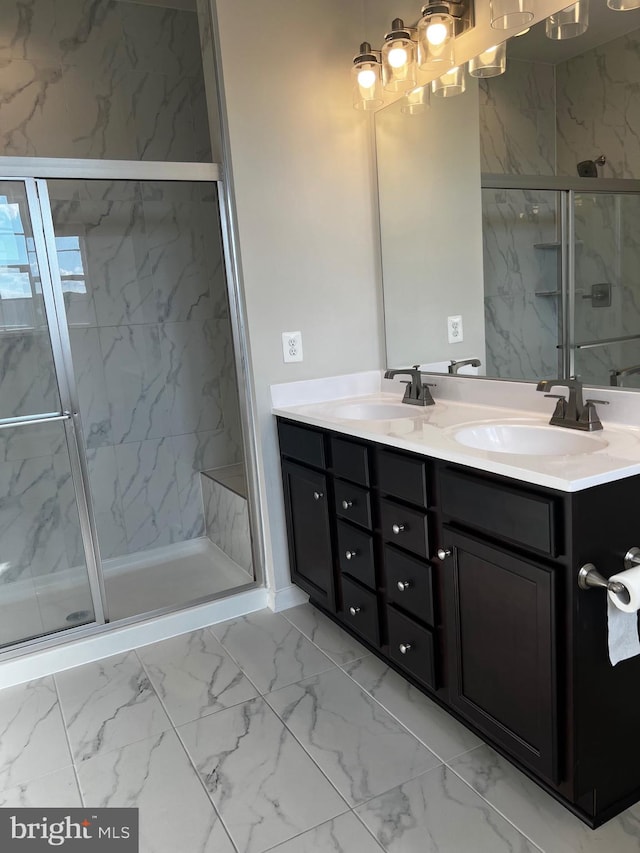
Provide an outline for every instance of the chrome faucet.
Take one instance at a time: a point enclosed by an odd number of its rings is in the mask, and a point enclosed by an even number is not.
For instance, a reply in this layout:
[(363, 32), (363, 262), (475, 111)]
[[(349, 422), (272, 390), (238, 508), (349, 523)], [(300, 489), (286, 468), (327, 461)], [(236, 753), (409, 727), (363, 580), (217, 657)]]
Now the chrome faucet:
[(621, 380), (625, 377), (633, 374), (640, 373), (640, 365), (636, 365), (621, 369), (610, 369), (610, 385), (614, 387), (622, 387), (622, 382), (617, 380)]
[(384, 376), (385, 378), (390, 379), (397, 375), (407, 375), (411, 377), (410, 381), (401, 380), (407, 385), (402, 401), (404, 403), (415, 405), (426, 406), (435, 405), (435, 402), (429, 390), (429, 383), (423, 383), (419, 365), (414, 365), (413, 368), (386, 370)]
[(468, 366), (477, 367), (481, 366), (481, 361), (477, 358), (466, 359), (457, 361), (452, 359), (448, 367), (448, 373), (452, 375), (457, 375), (461, 367)]
[(546, 393), (545, 396), (558, 400), (556, 407), (549, 423), (556, 426), (587, 431), (595, 431), (603, 428), (594, 404), (608, 405), (608, 401), (589, 399), (583, 402), (583, 387), (581, 381), (575, 377), (567, 379), (541, 380), (537, 386), (537, 391), (546, 392), (556, 387), (566, 387), (569, 392), (568, 400), (564, 395)]

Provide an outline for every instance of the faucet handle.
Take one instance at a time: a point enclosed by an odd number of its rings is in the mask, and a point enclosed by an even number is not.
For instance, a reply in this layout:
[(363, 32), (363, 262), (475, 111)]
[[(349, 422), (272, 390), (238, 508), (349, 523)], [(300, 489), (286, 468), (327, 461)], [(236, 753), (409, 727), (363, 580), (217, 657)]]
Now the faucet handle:
[(608, 405), (609, 401), (591, 399), (585, 400), (585, 401), (584, 408), (580, 417), (580, 423), (587, 425), (583, 429), (585, 428), (590, 431), (601, 430), (603, 427), (594, 404)]

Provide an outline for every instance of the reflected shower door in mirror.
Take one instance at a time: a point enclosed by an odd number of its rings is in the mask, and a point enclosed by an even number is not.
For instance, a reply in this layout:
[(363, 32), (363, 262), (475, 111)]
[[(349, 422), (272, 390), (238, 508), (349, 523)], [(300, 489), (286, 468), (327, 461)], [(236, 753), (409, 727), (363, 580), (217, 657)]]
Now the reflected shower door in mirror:
[(62, 348), (39, 216), (34, 181), (0, 181), (0, 402), (0, 646), (10, 645), (93, 622), (96, 614), (87, 564), (93, 559), (82, 533), (78, 500), (78, 453), (69, 406), (68, 388), (61, 357)]
[(86, 449), (89, 485), (93, 503), (110, 620), (179, 606), (227, 592), (253, 581), (252, 553), (237, 382), (222, 244), (217, 186), (209, 182), (154, 181), (50, 180), (48, 184), (52, 226), (65, 306)]
[(564, 255), (559, 217), (561, 195), (553, 191), (482, 189), (482, 226), (483, 244), (485, 355), (486, 375), (499, 378), (525, 380), (562, 375), (563, 313), (563, 265)]
[[(432, 101), (430, 108), (417, 116), (403, 112), (401, 103), (390, 104), (374, 114), (378, 179), (387, 360), (389, 368), (418, 363), (433, 371), (445, 371), (450, 361), (479, 357), (486, 376), (531, 380), (577, 371), (587, 383), (609, 385), (612, 371), (624, 371), (615, 378), (626, 387), (640, 386), (639, 374), (627, 370), (640, 364), (640, 352), (631, 338), (640, 331), (634, 323), (634, 234), (640, 232), (640, 151), (633, 131), (640, 121), (640, 50), (640, 10), (619, 13), (602, 4), (594, 9), (589, 30), (581, 37), (554, 42), (545, 35), (544, 22), (508, 44), (506, 74), (485, 79), (468, 78), (466, 94)], [(448, 336), (449, 317), (462, 316), (464, 338)], [(628, 338), (605, 345), (610, 338)], [(567, 196), (576, 193), (576, 206)]]
[(575, 275), (575, 338), (574, 371), (591, 383), (629, 388), (640, 388), (640, 194), (575, 193), (573, 199), (576, 242)]

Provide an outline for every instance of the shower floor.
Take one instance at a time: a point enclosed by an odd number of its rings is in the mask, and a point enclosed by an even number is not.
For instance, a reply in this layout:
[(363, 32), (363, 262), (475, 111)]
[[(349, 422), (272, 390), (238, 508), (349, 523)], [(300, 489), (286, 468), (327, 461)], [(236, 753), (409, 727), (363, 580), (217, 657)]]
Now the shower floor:
[[(214, 596), (246, 585), (254, 579), (207, 538), (200, 538), (136, 554), (104, 561), (103, 570), (109, 618), (112, 622), (169, 607), (179, 608), (197, 599)], [(79, 613), (91, 607), (88, 597), (85, 572), (75, 569), (35, 580), (27, 579), (4, 586), (0, 608), (0, 645), (7, 645), (29, 637), (44, 634), (87, 621), (87, 619), (67, 620), (68, 616)]]

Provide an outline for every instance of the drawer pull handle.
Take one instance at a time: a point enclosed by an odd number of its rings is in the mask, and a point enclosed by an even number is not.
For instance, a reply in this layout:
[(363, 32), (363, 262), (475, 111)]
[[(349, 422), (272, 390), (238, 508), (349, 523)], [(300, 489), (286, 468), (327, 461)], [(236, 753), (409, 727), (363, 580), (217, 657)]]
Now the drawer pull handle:
[(392, 527), (392, 532), (396, 535), (398, 535), (406, 529), (404, 524), (393, 524)]
[(361, 607), (356, 607), (352, 606), (349, 608), (349, 612), (351, 616), (355, 616), (361, 611)]
[(351, 560), (355, 558), (357, 555), (357, 551), (354, 551), (348, 550), (345, 552), (345, 556), (347, 560)]
[(313, 496), (314, 500), (318, 501), (324, 497), (324, 495), (322, 492), (314, 491)]
[(397, 587), (400, 592), (404, 592), (408, 590), (411, 586), (411, 582), (409, 581), (400, 581), (397, 583)]
[(451, 556), (451, 552), (452, 553), (450, 549), (446, 549), (440, 548), (437, 552), (437, 557), (442, 561), (446, 559)]
[(353, 502), (350, 500), (343, 500), (341, 505), (344, 510), (348, 510), (349, 509), (353, 506)]
[(405, 655), (410, 651), (412, 647), (411, 644), (406, 643), (408, 644), (401, 643), (399, 646), (399, 651), (404, 655)]

